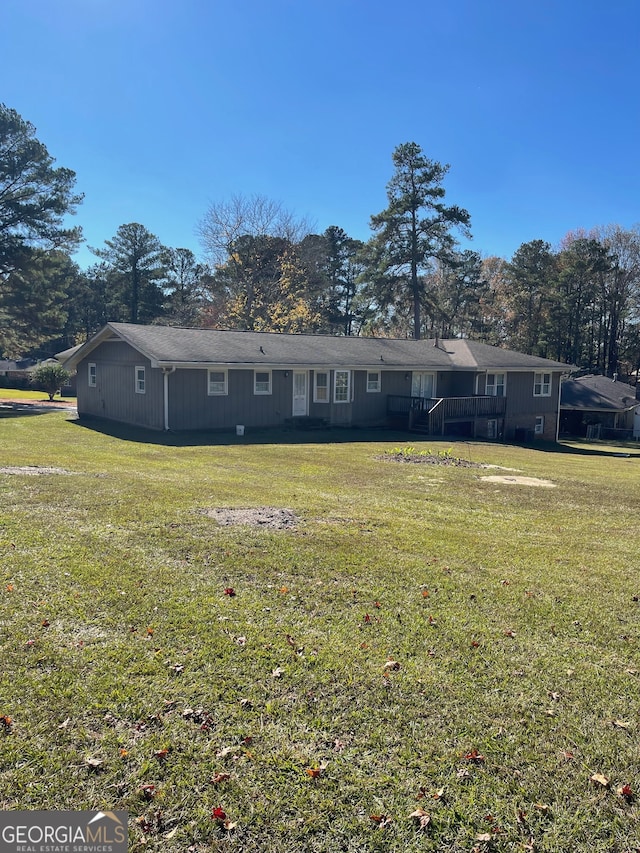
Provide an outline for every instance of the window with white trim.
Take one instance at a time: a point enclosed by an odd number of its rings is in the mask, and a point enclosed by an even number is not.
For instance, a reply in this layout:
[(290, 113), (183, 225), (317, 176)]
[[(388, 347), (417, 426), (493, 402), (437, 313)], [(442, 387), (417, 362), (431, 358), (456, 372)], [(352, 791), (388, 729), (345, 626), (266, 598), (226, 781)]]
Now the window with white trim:
[(551, 386), (552, 382), (551, 377), (551, 373), (534, 373), (534, 385), (533, 396), (551, 396)]
[(89, 387), (96, 387), (97, 383), (97, 367), (95, 363), (88, 363), (88, 383)]
[(351, 396), (351, 371), (347, 370), (336, 370), (335, 373), (334, 396), (334, 403), (346, 403), (350, 402)]
[(135, 392), (140, 394), (144, 394), (146, 390), (145, 387), (145, 366), (135, 366)]
[(228, 395), (228, 375), (226, 370), (219, 371), (217, 370), (208, 370), (208, 395)]
[(544, 416), (536, 416), (535, 420), (534, 433), (536, 435), (542, 435), (544, 432)]
[(268, 395), (272, 393), (272, 378), (271, 371), (256, 371), (254, 373), (254, 394), (259, 395)]
[(321, 372), (316, 371), (314, 374), (314, 402), (327, 403), (329, 402), (329, 376), (328, 372), (321, 371)]
[(502, 373), (487, 373), (485, 387), (485, 395), (490, 396), (505, 397), (506, 374)]
[(380, 392), (381, 388), (381, 373), (378, 371), (367, 371), (367, 392)]

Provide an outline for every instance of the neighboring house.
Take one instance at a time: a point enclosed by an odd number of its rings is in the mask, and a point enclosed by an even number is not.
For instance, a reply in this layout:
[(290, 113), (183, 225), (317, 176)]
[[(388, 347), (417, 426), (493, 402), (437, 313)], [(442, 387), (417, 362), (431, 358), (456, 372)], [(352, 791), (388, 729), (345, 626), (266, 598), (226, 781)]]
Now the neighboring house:
[(247, 428), (276, 426), (300, 420), (342, 426), (389, 425), (433, 434), (516, 440), (556, 440), (560, 377), (571, 368), (564, 364), (466, 340), (402, 340), (367, 337), (344, 337), (191, 329), (111, 323), (63, 361), (67, 369), (77, 369), (77, 398), (79, 418), (96, 417), (161, 430), (232, 430), (239, 425)]
[(0, 360), (0, 387), (20, 389), (24, 389), (29, 387), (30, 376), (29, 369), (37, 362), (33, 359), (22, 359), (17, 361), (11, 360)]
[(640, 411), (640, 399), (636, 396), (640, 388), (603, 376), (590, 375), (563, 381), (561, 389), (561, 404), (560, 433), (579, 437), (624, 438), (632, 437), (634, 429), (634, 415), (636, 420)]

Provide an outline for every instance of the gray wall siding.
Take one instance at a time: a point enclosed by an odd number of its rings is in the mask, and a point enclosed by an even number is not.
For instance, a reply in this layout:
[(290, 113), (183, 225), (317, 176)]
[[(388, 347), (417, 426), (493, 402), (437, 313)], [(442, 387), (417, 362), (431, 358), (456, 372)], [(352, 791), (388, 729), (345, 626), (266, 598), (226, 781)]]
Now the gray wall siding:
[(466, 371), (450, 372), (439, 371), (436, 377), (436, 388), (435, 393), (436, 397), (456, 397), (473, 396), (475, 393), (475, 373)]
[[(79, 416), (94, 416), (155, 429), (163, 429), (163, 378), (160, 370), (151, 368), (150, 362), (137, 351), (122, 341), (103, 343), (78, 365), (77, 382), (77, 400)], [(135, 366), (145, 366), (145, 394), (135, 392)], [(96, 363), (96, 387), (88, 387), (88, 363)]]
[(169, 376), (169, 428), (176, 430), (201, 429), (231, 429), (240, 424), (251, 427), (261, 427), (282, 424), (292, 414), (292, 371), (272, 370), (271, 394), (254, 394), (254, 371), (250, 369), (228, 370), (228, 395), (208, 395), (208, 371), (204, 369), (179, 369)]
[(555, 440), (556, 434), (558, 398), (560, 375), (556, 373), (552, 374), (551, 396), (534, 396), (534, 372), (528, 373), (507, 373), (506, 388), (507, 405), (505, 417), (505, 439), (514, 439), (516, 429), (534, 430), (537, 415), (544, 417), (544, 433), (536, 438), (544, 440)]

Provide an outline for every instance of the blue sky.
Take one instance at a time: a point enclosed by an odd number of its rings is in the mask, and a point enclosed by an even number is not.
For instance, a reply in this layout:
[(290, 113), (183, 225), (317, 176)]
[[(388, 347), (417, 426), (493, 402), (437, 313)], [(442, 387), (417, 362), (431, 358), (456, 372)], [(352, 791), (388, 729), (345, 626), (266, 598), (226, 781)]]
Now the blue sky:
[[(168, 245), (202, 252), (194, 229), (210, 205), (236, 194), (262, 194), (315, 223), (318, 232), (335, 223), (360, 240), (370, 237), (369, 217), (386, 207), (385, 187), (393, 171), (391, 153), (398, 144), (414, 140), (430, 158), (451, 164), (446, 181), (447, 201), (467, 208), (472, 216), (473, 249), (509, 258), (521, 243), (541, 237), (555, 246), (568, 230), (617, 223), (628, 228), (640, 221), (639, 133), (640, 5), (637, 0), (220, 0), (3, 0), (0, 9), (0, 99), (33, 123), (57, 163), (75, 170), (84, 200), (74, 221), (82, 226), (88, 245), (101, 246), (124, 222), (140, 222)], [(75, 257), (83, 267), (95, 260), (85, 247)]]

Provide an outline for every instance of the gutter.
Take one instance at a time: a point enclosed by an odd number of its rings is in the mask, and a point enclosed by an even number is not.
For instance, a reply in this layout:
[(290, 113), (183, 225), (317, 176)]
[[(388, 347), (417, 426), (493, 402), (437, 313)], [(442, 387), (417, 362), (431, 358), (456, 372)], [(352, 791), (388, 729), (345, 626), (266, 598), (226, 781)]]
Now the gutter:
[(163, 383), (163, 406), (164, 426), (164, 430), (169, 432), (169, 408), (168, 385), (168, 378), (170, 374), (174, 373), (176, 369), (175, 365), (168, 367), (162, 367)]

